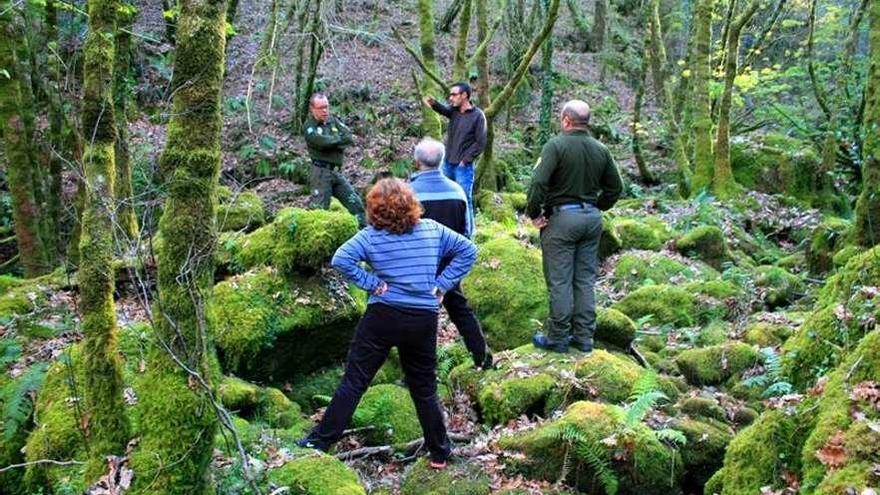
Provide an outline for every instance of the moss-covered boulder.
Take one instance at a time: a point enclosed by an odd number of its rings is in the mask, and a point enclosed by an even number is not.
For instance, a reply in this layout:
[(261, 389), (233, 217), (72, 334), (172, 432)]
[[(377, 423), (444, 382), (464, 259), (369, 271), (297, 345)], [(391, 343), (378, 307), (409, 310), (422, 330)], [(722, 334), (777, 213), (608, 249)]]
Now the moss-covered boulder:
[(524, 211), (526, 204), (526, 195), (523, 193), (500, 193), (489, 191), (482, 191), (477, 200), (480, 214), (483, 215), (493, 222), (497, 222), (507, 227), (515, 227), (517, 223), (517, 212)]
[(759, 354), (752, 346), (738, 342), (733, 343), (683, 351), (674, 358), (679, 369), (688, 382), (694, 385), (717, 385), (737, 375), (759, 363)]
[(224, 407), (239, 414), (247, 414), (255, 410), (259, 407), (261, 392), (260, 387), (239, 378), (232, 376), (224, 376), (217, 389), (217, 394)]
[(241, 239), (234, 258), (236, 265), (244, 269), (270, 264), (285, 273), (291, 274), (299, 272), (312, 273), (330, 260), (338, 247), (357, 232), (357, 220), (350, 214), (325, 210), (307, 210), (296, 208), (288, 208), (278, 212), (273, 222), (258, 229)]
[(638, 288), (613, 305), (612, 308), (617, 310), (636, 320), (650, 315), (653, 323), (674, 325), (682, 327), (693, 326), (697, 321), (695, 306), (696, 300), (694, 294), (682, 288), (669, 285), (649, 285)]
[(269, 471), (268, 478), (269, 482), (278, 488), (285, 487), (289, 489), (286, 493), (297, 495), (366, 495), (366, 491), (361, 484), (356, 472), (334, 457), (319, 453), (315, 453), (302, 456), (292, 460), (280, 467)]
[(695, 419), (686, 417), (675, 419), (669, 427), (682, 432), (688, 441), (681, 449), (681, 455), (685, 470), (686, 484), (693, 486), (702, 486), (722, 466), (725, 451), (734, 434), (733, 430), (722, 422), (710, 419)]
[(734, 139), (731, 144), (731, 164), (736, 182), (747, 188), (771, 194), (786, 194), (822, 207), (824, 200), (816, 189), (816, 177), (819, 172), (821, 160), (811, 143), (776, 133)]
[(685, 282), (709, 280), (716, 279), (719, 275), (716, 271), (701, 263), (689, 263), (659, 253), (647, 252), (629, 252), (620, 256), (614, 269), (612, 282), (616, 289), (634, 289), (644, 285), (665, 284), (679, 284)]
[(724, 235), (720, 228), (710, 225), (704, 225), (695, 228), (687, 232), (675, 241), (675, 246), (676, 250), (685, 255), (699, 259), (717, 270), (722, 269), (722, 263), (730, 258)]
[(398, 385), (388, 384), (370, 386), (363, 396), (353, 416), (352, 423), (355, 427), (374, 427), (366, 432), (365, 437), (368, 444), (375, 445), (401, 445), (422, 437), (422, 433), (413, 402), (407, 389)]
[(480, 322), (486, 335), (489, 346), (494, 350), (511, 349), (530, 342), (536, 328), (536, 321), (543, 321), (548, 315), (548, 297), (543, 276), (541, 254), (539, 250), (525, 245), (511, 238), (498, 238), (482, 244), (476, 264), (469, 276), (464, 279), (463, 287)]
[(216, 285), (207, 309), (207, 317), (213, 328), (221, 362), (226, 370), (250, 380), (266, 382), (278, 382), (314, 371), (344, 357), (355, 325), (364, 308), (364, 296), (362, 292), (351, 289), (339, 279), (320, 275), (309, 277), (298, 276), (285, 279), (273, 267), (263, 267), (230, 278)]
[(789, 272), (783, 268), (776, 266), (759, 266), (756, 271), (755, 284), (763, 293), (763, 300), (770, 309), (788, 305), (804, 295), (805, 291), (805, 286), (803, 281), (800, 277)]
[(490, 479), (478, 463), (470, 462), (453, 462), (448, 464), (446, 469), (439, 471), (431, 468), (428, 461), (424, 458), (419, 460), (406, 471), (400, 490), (400, 495), (487, 495), (491, 493)]
[(330, 400), (342, 378), (344, 371), (343, 366), (331, 366), (333, 367), (324, 368), (307, 375), (302, 375), (294, 377), (290, 382), (292, 385), (290, 393), (290, 397), (306, 411), (312, 411), (318, 407), (326, 406)]
[(694, 418), (700, 418), (709, 419), (721, 422), (726, 422), (727, 418), (724, 410), (715, 399), (699, 396), (691, 396), (682, 399), (678, 402), (677, 407), (682, 413)]
[(633, 249), (650, 250), (656, 251), (660, 249), (663, 243), (660, 236), (655, 228), (643, 222), (634, 219), (619, 217), (612, 220), (612, 228), (619, 239), (623, 250)]
[[(519, 452), (526, 455), (511, 460), (508, 465), (530, 477), (547, 480), (558, 480), (566, 465), (568, 475), (566, 479), (588, 493), (600, 493), (604, 491), (593, 465), (597, 457), (617, 481), (620, 493), (667, 494), (676, 490), (682, 472), (680, 456), (677, 451), (662, 444), (648, 427), (639, 423), (628, 429), (624, 429), (625, 411), (617, 406), (593, 402), (576, 402), (570, 406), (562, 416), (535, 429), (502, 437), (498, 445), (504, 449)], [(591, 452), (592, 463), (578, 453), (580, 445)], [(579, 438), (573, 442), (573, 433)]]
[(598, 257), (600, 261), (602, 261), (619, 252), (622, 248), (622, 242), (613, 227), (609, 215), (603, 213), (602, 227), (602, 231), (598, 248)]
[(634, 340), (636, 336), (636, 326), (632, 319), (627, 316), (623, 313), (617, 310), (608, 308), (597, 308), (596, 313), (596, 326), (594, 335), (594, 339), (614, 346), (621, 349), (626, 349)]
[(794, 330), (792, 324), (760, 320), (749, 322), (744, 331), (743, 338), (744, 342), (761, 347), (775, 347), (781, 345), (784, 341), (790, 337)]
[(218, 230), (226, 231), (250, 230), (265, 224), (266, 216), (262, 200), (255, 192), (251, 191), (234, 192), (226, 186), (219, 186), (216, 191), (218, 199), (217, 216)]

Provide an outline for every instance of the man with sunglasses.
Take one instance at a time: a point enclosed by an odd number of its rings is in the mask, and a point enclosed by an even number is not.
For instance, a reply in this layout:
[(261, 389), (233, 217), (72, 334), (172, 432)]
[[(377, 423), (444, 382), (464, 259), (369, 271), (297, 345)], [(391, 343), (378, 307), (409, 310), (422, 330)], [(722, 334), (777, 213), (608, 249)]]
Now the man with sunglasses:
[(445, 105), (437, 101), (432, 97), (426, 97), (422, 103), (449, 119), (449, 123), (446, 142), (446, 157), (443, 164), (443, 173), (461, 186), (465, 193), (467, 200), (468, 214), (471, 224), (474, 225), (474, 213), (472, 196), (474, 179), (474, 162), (484, 149), (486, 142), (486, 118), (482, 110), (472, 104), (470, 100), (472, 90), (469, 84), (465, 82), (458, 82), (451, 87), (448, 95), (449, 105)]

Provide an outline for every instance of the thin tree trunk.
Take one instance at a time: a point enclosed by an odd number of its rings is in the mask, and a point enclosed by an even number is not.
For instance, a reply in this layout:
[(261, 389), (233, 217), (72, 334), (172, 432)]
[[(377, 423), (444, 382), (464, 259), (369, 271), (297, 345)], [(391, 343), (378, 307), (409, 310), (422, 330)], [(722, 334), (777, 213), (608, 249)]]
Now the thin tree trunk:
[(5, 142), (5, 154), (7, 161), (7, 178), (11, 195), (15, 230), (20, 259), (26, 276), (31, 277), (47, 272), (49, 267), (44, 245), (39, 232), (39, 222), (34, 194), (34, 181), (31, 176), (35, 167), (30, 149), (30, 140), (26, 129), (25, 118), (22, 114), (22, 99), (21, 78), (16, 74), (21, 68), (17, 56), (16, 40), (20, 40), (21, 32), (17, 27), (14, 19), (15, 13), (9, 0), (1, 0), (0, 5), (0, 65), (9, 73), (8, 77), (0, 76), (0, 130)]
[(453, 0), (447, 7), (443, 14), (436, 24), (436, 30), (446, 33), (450, 32), (452, 24), (463, 9), (467, 9), (470, 3), (470, 0)]
[[(554, 48), (552, 34), (544, 42), (542, 46), (541, 77), (541, 82), (542, 88), (539, 119), (539, 145), (542, 146), (550, 139), (552, 132), (552, 126), (554, 86), (553, 55)], [(545, 16), (549, 8), (549, 0), (542, 0), (542, 6)]]
[(117, 222), (120, 231), (127, 241), (136, 240), (138, 236), (138, 226), (134, 206), (128, 137), (127, 104), (129, 97), (128, 77), (131, 59), (131, 31), (136, 12), (135, 7), (127, 4), (121, 4), (118, 9), (113, 84), (114, 113), (116, 130), (115, 149), (115, 163), (116, 169), (115, 196), (117, 200)]
[(222, 0), (182, 0), (172, 92), (174, 99), (166, 146), (160, 158), (160, 165), (169, 187), (160, 227), (164, 240), (158, 252), (158, 300), (155, 308), (154, 331), (160, 345), (150, 355), (145, 380), (156, 385), (144, 391), (141, 398), (141, 442), (131, 457), (131, 468), (137, 473), (130, 495), (151, 493), (200, 495), (214, 492), (209, 471), (214, 438), (218, 422), (212, 390), (214, 377), (211, 339), (204, 313), (206, 302), (212, 291), (214, 266), (213, 257), (217, 234), (215, 204), (221, 157), (220, 143), (222, 120), (220, 106), (224, 68), (226, 2)]
[(94, 482), (106, 470), (106, 455), (122, 455), (128, 440), (128, 427), (122, 395), (121, 362), (116, 348), (117, 332), (114, 300), (113, 245), (113, 215), (115, 171), (114, 159), (116, 135), (112, 95), (117, 5), (117, 0), (89, 0), (89, 30), (84, 47), (83, 132), (88, 138), (83, 161), (86, 183), (80, 250), (82, 254), (78, 280), (80, 285), (84, 355), (86, 371), (85, 416), (89, 418), (87, 429), (90, 446), (85, 478), (88, 483)]
[(644, 132), (641, 122), (641, 116), (645, 90), (645, 84), (647, 77), (649, 65), (649, 56), (646, 44), (642, 52), (642, 62), (640, 68), (639, 74), (635, 82), (635, 92), (632, 123), (631, 146), (633, 153), (641, 179), (646, 184), (654, 184), (655, 180), (647, 166), (642, 149), (641, 139)]
[(867, 248), (880, 244), (880, 2), (871, 1), (869, 9), (870, 29), (870, 48), (868, 77), (865, 98), (864, 127), (865, 128), (863, 178), (862, 191), (857, 201), (855, 210), (854, 241), (859, 245)]
[(812, 0), (811, 3), (808, 25), (807, 52), (807, 67), (811, 85), (816, 100), (827, 120), (832, 120), (832, 111), (827, 101), (827, 98), (818, 81), (815, 69), (814, 52), (814, 38), (817, 6), (818, 0)]
[(711, 98), (709, 92), (709, 87), (711, 79), (711, 22), (714, 0), (697, 0), (694, 25), (694, 34), (691, 69), (692, 100), (690, 105), (693, 113), (694, 149), (694, 175), (692, 183), (692, 191), (696, 193), (710, 187), (713, 181), (714, 173), (714, 162), (711, 131), (712, 124), (711, 111)]
[[(47, 242), (47, 246), (54, 246), (55, 258), (60, 258), (62, 254), (61, 228), (63, 208), (61, 203), (62, 195), (62, 185), (63, 157), (70, 151), (65, 148), (64, 130), (65, 126), (65, 119), (60, 90), (60, 62), (58, 52), (50, 51), (47, 56), (47, 97), (49, 104), (49, 149), (47, 156), (49, 163), (47, 210), (50, 226), (49, 234), (52, 238)], [(57, 47), (59, 40), (57, 26), (57, 13), (56, 0), (47, 0), (45, 12), (46, 41)]]
[(719, 107), (716, 139), (715, 144), (715, 163), (712, 187), (714, 194), (720, 199), (727, 199), (739, 189), (733, 176), (730, 160), (730, 112), (734, 82), (737, 72), (739, 45), (740, 35), (743, 28), (754, 15), (762, 4), (762, 0), (752, 0), (744, 12), (739, 15), (729, 28), (726, 44), (726, 56), (725, 84)]
[(607, 37), (608, 27), (609, 4), (608, 0), (595, 0), (594, 11), (594, 20), (590, 44), (593, 52), (601, 52), (604, 48), (605, 42)]
[[(480, 106), (487, 109), (491, 103), (491, 97), (489, 89), (489, 80), (488, 49), (480, 51), (478, 46), (475, 62), (476, 68), (478, 73), (476, 87), (477, 99)], [(484, 41), (489, 40), (489, 25), (487, 4), (488, 0), (474, 0), (476, 4), (475, 8), (478, 45), (482, 45)]]
[(462, 0), (463, 2), (461, 9), (456, 49), (454, 54), (453, 73), (453, 79), (457, 81), (465, 80), (468, 67), (466, 65), (466, 54), (471, 20), (472, 0)]
[[(430, 0), (418, 0), (418, 4), (420, 35), (420, 50), (422, 59), (428, 68), (435, 73), (439, 73), (439, 68), (436, 61), (434, 47), (434, 23), (433, 16), (434, 2)], [(442, 133), (442, 129), (438, 114), (426, 106), (422, 106), (422, 123), (421, 127), (422, 135), (440, 139)], [(425, 95), (436, 95), (439, 87), (427, 77), (422, 87)]]

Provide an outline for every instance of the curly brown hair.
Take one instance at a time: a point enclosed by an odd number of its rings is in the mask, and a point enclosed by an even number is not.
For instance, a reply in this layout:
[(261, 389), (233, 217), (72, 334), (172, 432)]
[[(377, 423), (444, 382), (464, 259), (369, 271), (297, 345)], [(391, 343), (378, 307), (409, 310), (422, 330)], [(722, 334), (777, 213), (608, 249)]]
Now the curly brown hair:
[(389, 178), (378, 181), (367, 194), (366, 201), (367, 222), (377, 229), (383, 229), (395, 234), (401, 234), (409, 230), (419, 222), (423, 210), (410, 186), (399, 179)]

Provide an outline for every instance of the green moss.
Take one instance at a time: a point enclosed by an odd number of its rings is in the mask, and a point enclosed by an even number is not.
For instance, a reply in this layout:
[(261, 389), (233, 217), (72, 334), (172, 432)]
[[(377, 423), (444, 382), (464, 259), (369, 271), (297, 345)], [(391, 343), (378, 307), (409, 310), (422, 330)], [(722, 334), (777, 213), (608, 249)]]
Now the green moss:
[(729, 379), (758, 364), (759, 360), (758, 352), (752, 347), (746, 344), (736, 342), (734, 343), (682, 351), (675, 359), (681, 373), (693, 385), (717, 385)]
[(779, 259), (775, 264), (777, 266), (790, 272), (797, 273), (804, 271), (807, 266), (807, 262), (805, 254), (802, 252), (797, 252)]
[(668, 285), (653, 285), (638, 288), (611, 307), (636, 320), (652, 314), (652, 323), (659, 324), (670, 324), (683, 327), (692, 325), (696, 322), (695, 309), (695, 298), (693, 294), (681, 288)]
[(19, 286), (23, 284), (24, 280), (13, 276), (7, 275), (0, 275), (0, 296), (6, 294), (9, 290)]
[(523, 211), (525, 206), (526, 199), (526, 195), (522, 193), (497, 193), (490, 191), (483, 191), (479, 196), (477, 202), (481, 214), (485, 216), (492, 221), (511, 228), (517, 226), (517, 211)]
[(607, 214), (603, 214), (603, 225), (598, 251), (598, 257), (600, 261), (604, 260), (620, 251), (622, 247), (622, 242), (612, 225), (612, 223)]
[(392, 384), (402, 382), (404, 379), (403, 371), (400, 363), (399, 354), (397, 348), (392, 348), (387, 358), (374, 377), (372, 384)]
[(0, 320), (9, 320), (17, 316), (22, 316), (30, 313), (45, 304), (46, 299), (44, 290), (40, 285), (30, 284), (23, 284), (15, 288), (11, 288), (0, 297)]
[(358, 427), (372, 426), (374, 429), (365, 433), (367, 443), (373, 445), (384, 445), (388, 444), (397, 445), (405, 444), (422, 436), (422, 432), (411, 397), (408, 390), (400, 386), (389, 384), (370, 386), (364, 394), (352, 419), (353, 426)]
[(316, 454), (294, 459), (280, 467), (269, 471), (268, 478), (270, 482), (279, 487), (288, 487), (292, 495), (366, 495), (366, 491), (361, 485), (357, 474), (343, 463), (334, 457), (324, 454)]
[(463, 287), (483, 327), (489, 346), (494, 350), (510, 349), (530, 342), (536, 327), (534, 321), (543, 321), (548, 315), (548, 298), (543, 276), (541, 253), (536, 249), (525, 246), (511, 238), (498, 238), (481, 245), (478, 259), (472, 273), (463, 281)]
[(745, 329), (743, 339), (746, 343), (763, 347), (774, 347), (780, 345), (791, 335), (793, 330), (791, 325), (760, 321), (755, 321), (748, 324)]
[(673, 258), (657, 253), (643, 253), (626, 253), (620, 256), (613, 272), (613, 285), (618, 289), (631, 289), (646, 285), (677, 283), (687, 280), (708, 280), (719, 277), (718, 273), (708, 267), (695, 264), (687, 265)]
[(832, 260), (834, 268), (844, 267), (849, 261), (851, 259), (862, 252), (862, 248), (854, 245), (846, 245), (834, 254)]
[(245, 414), (243, 411), (253, 411), (258, 407), (260, 398), (260, 391), (259, 387), (250, 383), (235, 377), (229, 376), (225, 376), (218, 387), (217, 392), (223, 406), (230, 410)]
[(799, 464), (799, 452), (804, 439), (805, 427), (796, 416), (788, 416), (784, 410), (771, 410), (761, 415), (755, 423), (738, 433), (728, 446), (724, 459), (724, 466), (718, 479), (713, 481), (712, 486), (723, 486), (722, 495), (743, 495), (760, 493), (762, 488), (768, 486), (775, 489), (788, 486), (782, 476), (785, 471), (798, 472)]
[(699, 331), (694, 339), (695, 346), (704, 347), (718, 345), (722, 344), (728, 340), (728, 336), (730, 332), (729, 325), (724, 322), (715, 321), (704, 327)]
[(716, 400), (709, 398), (696, 396), (698, 397), (688, 397), (680, 401), (678, 405), (681, 412), (689, 416), (696, 418), (705, 418), (723, 422), (727, 422), (726, 413)]
[(659, 250), (662, 246), (662, 242), (656, 230), (650, 226), (637, 220), (626, 218), (615, 218), (612, 223), (612, 227), (621, 242), (622, 249), (632, 249)]
[(735, 140), (731, 144), (731, 164), (736, 182), (748, 188), (772, 194), (787, 194), (820, 206), (824, 199), (820, 197), (816, 188), (817, 182), (815, 178), (818, 173), (821, 160), (810, 143), (779, 134), (771, 133), (756, 138)]
[(862, 330), (850, 320), (841, 319), (833, 306), (814, 312), (794, 334), (782, 346), (782, 371), (792, 384), (799, 388), (808, 387), (817, 378), (836, 366), (848, 350), (855, 346), (863, 334)]
[(344, 372), (343, 367), (334, 367), (321, 370), (306, 376), (301, 376), (295, 377), (292, 381), (292, 389), (290, 394), (291, 398), (303, 408), (308, 411), (312, 411), (314, 408), (326, 405), (340, 382)]
[(733, 423), (739, 427), (747, 426), (752, 424), (759, 417), (759, 413), (754, 409), (745, 406), (737, 409), (734, 413), (733, 419)]
[(218, 200), (217, 214), (218, 230), (225, 231), (249, 230), (263, 225), (266, 216), (262, 200), (254, 191), (243, 191), (234, 193), (227, 187), (222, 186), (217, 188)]
[(772, 266), (761, 266), (757, 268), (757, 275), (755, 279), (755, 285), (763, 290), (764, 301), (770, 309), (790, 304), (803, 295), (805, 291), (805, 286), (801, 278), (792, 274), (783, 268)]
[(241, 240), (240, 249), (235, 258), (237, 263), (245, 269), (260, 265), (271, 264), (283, 272), (290, 274), (301, 272), (309, 273), (316, 270), (330, 259), (338, 247), (357, 232), (357, 220), (350, 214), (325, 210), (305, 210), (297, 208), (288, 208), (278, 212), (272, 223), (258, 229)]
[(356, 322), (364, 307), (364, 294), (360, 291), (354, 292), (336, 280), (317, 275), (309, 278), (298, 276), (286, 279), (270, 266), (232, 277), (216, 285), (207, 309), (207, 317), (213, 328), (222, 363), (226, 369), (246, 378), (261, 381), (279, 381), (314, 371), (344, 356)]
[(261, 413), (267, 424), (272, 427), (284, 429), (296, 428), (305, 429), (302, 424), (308, 422), (303, 418), (300, 406), (289, 399), (279, 390), (275, 388), (269, 387), (263, 391), (261, 403), (262, 408)]
[(676, 250), (683, 254), (699, 259), (717, 270), (721, 270), (723, 262), (729, 259), (729, 256), (724, 234), (719, 227), (709, 225), (705, 225), (694, 228), (675, 241)]
[(615, 346), (621, 349), (627, 349), (636, 337), (636, 327), (634, 322), (627, 316), (621, 312), (614, 309), (597, 308), (596, 313), (596, 327), (594, 335), (595, 340), (607, 343)]
[[(555, 481), (559, 479), (564, 464), (568, 463), (568, 481), (577, 484), (579, 489), (592, 493), (598, 493), (601, 489), (590, 467), (567, 449), (562, 447), (565, 443), (561, 438), (561, 432), (567, 427), (576, 428), (597, 454), (609, 464), (620, 481), (620, 493), (666, 494), (677, 485), (682, 472), (680, 458), (677, 452), (661, 444), (652, 431), (642, 424), (636, 424), (629, 432), (622, 432), (625, 413), (620, 407), (594, 402), (576, 402), (557, 420), (546, 423), (535, 429), (502, 437), (498, 444), (503, 449), (522, 452), (525, 457), (512, 459), (508, 465), (529, 477)], [(613, 441), (602, 442), (611, 437)]]
[(469, 462), (454, 462), (448, 465), (446, 469), (439, 471), (432, 469), (427, 460), (422, 458), (407, 470), (400, 491), (400, 495), (488, 495), (491, 491), (491, 481), (488, 476), (477, 463)]
[(503, 424), (525, 413), (535, 406), (542, 404), (554, 387), (556, 378), (550, 374), (540, 373), (521, 377), (512, 376), (495, 382), (490, 382), (481, 388), (478, 394), (478, 401), (481, 407), (483, 420), (490, 424)]
[(722, 468), (713, 474), (709, 479), (704, 486), (703, 491), (703, 495), (721, 495), (723, 490), (723, 481), (724, 473)]
[(681, 450), (681, 455), (687, 479), (686, 483), (696, 486), (704, 485), (712, 475), (716, 471), (722, 466), (726, 448), (733, 437), (733, 431), (723, 423), (712, 420), (702, 420), (687, 418), (680, 418), (672, 422), (670, 427), (682, 432), (687, 439), (687, 443)]

